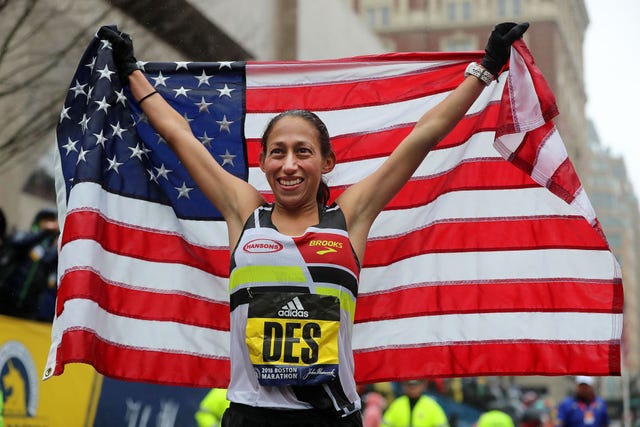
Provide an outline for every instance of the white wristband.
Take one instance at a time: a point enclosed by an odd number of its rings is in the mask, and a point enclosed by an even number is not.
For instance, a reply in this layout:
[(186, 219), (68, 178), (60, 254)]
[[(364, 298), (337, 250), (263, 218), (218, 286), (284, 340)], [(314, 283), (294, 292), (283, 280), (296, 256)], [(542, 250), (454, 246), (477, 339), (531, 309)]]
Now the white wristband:
[(465, 70), (464, 74), (465, 78), (470, 75), (474, 76), (483, 82), (487, 87), (495, 79), (493, 75), (488, 71), (475, 62), (471, 62)]

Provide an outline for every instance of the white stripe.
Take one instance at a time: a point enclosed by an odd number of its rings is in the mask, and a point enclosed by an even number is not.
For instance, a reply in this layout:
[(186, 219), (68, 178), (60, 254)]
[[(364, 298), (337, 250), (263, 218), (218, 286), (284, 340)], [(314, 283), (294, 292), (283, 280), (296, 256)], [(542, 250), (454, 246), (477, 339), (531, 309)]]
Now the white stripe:
[(422, 344), (433, 345), (490, 341), (534, 340), (568, 342), (582, 342), (586, 341), (605, 342), (619, 338), (622, 327), (622, 314), (561, 312), (557, 313), (535, 312), (527, 312), (507, 313), (463, 314), (419, 317), (359, 323), (354, 325), (353, 346), (354, 350), (373, 348), (403, 347)]
[(305, 62), (301, 61), (288, 63), (284, 66), (280, 63), (246, 63), (246, 85), (248, 89), (255, 88), (264, 88), (313, 85), (334, 82), (344, 83), (364, 80), (381, 79), (428, 71), (434, 68), (466, 62), (459, 60), (423, 61), (390, 62), (382, 61), (351, 61), (345, 62)]
[(522, 189), (478, 190), (458, 191), (442, 194), (434, 201), (426, 205), (408, 209), (382, 211), (376, 219), (369, 234), (369, 239), (400, 235), (429, 225), (437, 222), (451, 220), (455, 221), (480, 219), (516, 219), (520, 217), (578, 215), (574, 208), (557, 197), (544, 188), (524, 188)]
[(545, 279), (568, 278), (599, 280), (611, 280), (617, 273), (615, 257), (608, 251), (565, 249), (540, 249), (536, 250), (481, 252), (438, 253), (425, 254), (401, 260), (387, 266), (365, 268), (361, 271), (359, 295), (388, 290), (398, 287), (414, 284), (445, 284), (449, 282), (532, 279)]
[(222, 221), (202, 221), (178, 219), (173, 212), (171, 207), (156, 203), (125, 197), (104, 191), (100, 185), (88, 182), (83, 182), (74, 186), (69, 199), (68, 212), (78, 209), (83, 210), (98, 211), (110, 221), (161, 233), (177, 234), (193, 244), (209, 248), (228, 248), (228, 236), (226, 223)]
[(523, 59), (514, 47), (511, 48), (510, 70), (509, 79), (511, 107), (516, 127), (516, 132), (526, 132), (537, 128), (544, 125), (545, 121), (540, 106), (538, 97), (535, 91), (531, 75)]
[(544, 186), (548, 185), (548, 182), (555, 173), (558, 168), (567, 158), (568, 154), (561, 138), (555, 127), (547, 137), (542, 146), (539, 148), (537, 157), (531, 175), (534, 180)]
[[(169, 321), (149, 321), (119, 316), (105, 311), (93, 301), (80, 299), (65, 301), (65, 309), (55, 322), (56, 336), (60, 335), (68, 329), (76, 329), (80, 326), (96, 332), (99, 337), (107, 342), (140, 350), (159, 351), (165, 351), (178, 354), (189, 354), (207, 357), (217, 356), (228, 357), (229, 332), (216, 330), (209, 328), (190, 325)], [(148, 332), (153, 329), (153, 333)]]
[[(414, 123), (427, 111), (439, 104), (450, 92), (444, 92), (419, 98), (393, 103), (347, 109), (338, 109), (330, 111), (318, 111), (318, 115), (326, 125), (331, 136), (365, 133), (369, 133)], [(245, 137), (249, 139), (260, 139), (269, 121), (276, 113), (254, 113), (246, 115), (245, 128)], [(483, 110), (490, 101), (500, 101), (505, 79), (501, 79), (502, 82), (485, 89), (466, 114), (475, 114)]]
[(88, 269), (97, 273), (107, 281), (120, 286), (154, 292), (176, 292), (182, 294), (188, 294), (220, 302), (228, 302), (228, 279), (210, 274), (196, 268), (181, 264), (165, 263), (147, 261), (111, 253), (92, 240), (75, 240), (64, 245), (60, 251), (58, 268), (61, 278), (68, 270), (79, 269)]

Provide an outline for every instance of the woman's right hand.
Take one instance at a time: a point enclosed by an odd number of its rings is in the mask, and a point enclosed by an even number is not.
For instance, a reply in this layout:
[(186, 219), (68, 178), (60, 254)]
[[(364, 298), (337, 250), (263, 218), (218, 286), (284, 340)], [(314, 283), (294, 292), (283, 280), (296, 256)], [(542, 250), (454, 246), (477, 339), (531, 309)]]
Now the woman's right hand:
[(134, 55), (133, 44), (131, 37), (126, 33), (116, 30), (114, 26), (102, 26), (97, 33), (98, 38), (109, 41), (111, 44), (114, 62), (117, 68), (118, 76), (122, 85), (125, 86), (129, 84), (129, 75), (140, 68), (137, 65), (137, 60)]

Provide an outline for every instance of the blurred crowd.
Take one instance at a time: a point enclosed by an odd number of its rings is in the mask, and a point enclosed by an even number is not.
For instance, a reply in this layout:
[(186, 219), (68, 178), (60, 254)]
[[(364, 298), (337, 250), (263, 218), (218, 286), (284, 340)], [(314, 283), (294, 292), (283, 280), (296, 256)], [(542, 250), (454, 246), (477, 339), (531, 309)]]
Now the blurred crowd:
[(60, 232), (56, 211), (51, 209), (43, 209), (37, 212), (32, 221), (31, 228), (27, 230), (9, 229), (3, 212), (0, 208), (0, 314), (45, 322), (51, 322), (54, 316), (57, 285), (57, 263), (58, 259), (57, 246), (58, 237)]

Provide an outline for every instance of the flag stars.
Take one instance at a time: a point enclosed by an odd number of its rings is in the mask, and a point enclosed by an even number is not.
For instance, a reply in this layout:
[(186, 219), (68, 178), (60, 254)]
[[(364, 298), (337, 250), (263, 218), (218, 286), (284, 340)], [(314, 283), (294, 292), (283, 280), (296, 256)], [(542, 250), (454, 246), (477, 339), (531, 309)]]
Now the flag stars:
[(68, 138), (68, 140), (67, 144), (63, 145), (62, 147), (66, 149), (66, 155), (69, 155), (70, 152), (73, 151), (77, 152), (76, 145), (78, 142), (78, 140), (71, 140), (71, 138)]
[(203, 97), (201, 97), (201, 101), (199, 103), (195, 103), (199, 108), (199, 112), (201, 112), (206, 111), (208, 114), (209, 112), (208, 106), (213, 105), (214, 104), (206, 102), (205, 98)]
[(113, 130), (113, 136), (117, 136), (121, 138), (122, 140), (122, 133), (127, 130), (126, 129), (120, 127), (120, 123), (118, 122), (117, 121), (116, 125), (110, 125)]
[(205, 131), (203, 136), (197, 138), (202, 142), (203, 146), (204, 145), (210, 148), (211, 148), (211, 143), (213, 140), (214, 139), (208, 136), (206, 131)]
[(163, 86), (167, 87), (166, 86), (166, 81), (170, 78), (168, 77), (164, 77), (161, 71), (160, 70), (157, 77), (151, 77), (152, 80), (154, 80), (154, 87)]
[(228, 67), (231, 71), (232, 67), (232, 61), (220, 61), (219, 64), (219, 69), (222, 69), (224, 67)]
[(116, 104), (118, 103), (122, 103), (123, 106), (126, 106), (126, 101), (127, 99), (125, 95), (124, 94), (124, 89), (119, 90), (121, 91), (115, 91), (115, 93), (117, 97)]
[(60, 123), (65, 119), (71, 119), (68, 113), (71, 108), (69, 107), (64, 107), (60, 114), (60, 116), (59, 123)]
[(225, 154), (220, 156), (223, 160), (222, 164), (220, 165), (224, 166), (228, 164), (232, 165), (230, 166), (235, 166), (233, 162), (233, 159), (238, 156), (237, 155), (233, 155), (229, 153), (228, 149), (225, 149)]
[(164, 164), (165, 163), (162, 163), (160, 168), (156, 167), (157, 174), (156, 177), (160, 177), (161, 176), (166, 179), (168, 180), (168, 174), (173, 171), (171, 170), (166, 168)]
[(235, 89), (230, 88), (225, 84), (223, 89), (216, 89), (219, 93), (219, 97), (226, 96), (230, 98), (231, 98), (231, 92), (235, 90)]
[(111, 75), (116, 73), (109, 69), (107, 65), (106, 64), (102, 70), (98, 70), (98, 72), (100, 75), (99, 79), (104, 78), (109, 79), (107, 80), (111, 81)]
[(97, 105), (98, 103), (98, 107), (97, 111), (101, 111), (102, 110), (107, 114), (110, 107), (110, 104), (106, 101), (106, 97), (103, 96), (102, 100), (98, 101), (94, 101)]
[(203, 70), (201, 75), (197, 76), (193, 76), (198, 80), (198, 87), (200, 87), (202, 85), (206, 85), (210, 86), (209, 79), (213, 77), (211, 76), (206, 74), (204, 70)]
[(136, 157), (140, 160), (142, 160), (142, 156), (146, 154), (144, 150), (140, 148), (140, 144), (139, 143), (134, 147), (128, 147), (132, 152), (130, 158)]
[(77, 123), (81, 126), (83, 134), (85, 133), (88, 127), (88, 123), (90, 119), (85, 115), (87, 114), (83, 114), (83, 116), (80, 122)]
[(149, 179), (150, 183), (152, 181), (158, 184), (157, 177), (155, 174), (152, 169), (148, 169), (146, 170), (149, 175)]
[(177, 61), (175, 62), (176, 66), (176, 71), (182, 68), (183, 68), (188, 71), (188, 66), (189, 62), (183, 61)]
[(104, 150), (105, 146), (105, 142), (107, 141), (107, 139), (103, 134), (103, 130), (100, 130), (100, 133), (93, 133), (97, 140), (96, 141), (96, 146), (100, 145)]
[(190, 91), (191, 91), (191, 89), (187, 89), (183, 86), (181, 86), (181, 87), (177, 89), (172, 89), (176, 92), (175, 97), (176, 98), (182, 95), (183, 96), (188, 97), (187, 93)]
[(233, 121), (228, 121), (226, 117), (226, 115), (224, 115), (222, 120), (218, 121), (216, 121), (220, 127), (220, 132), (224, 131), (223, 130), (228, 132), (229, 134), (230, 132), (230, 125), (234, 123)]
[(85, 150), (82, 146), (81, 149), (78, 155), (78, 158), (76, 164), (78, 164), (82, 161), (85, 162), (87, 161), (86, 156), (90, 151), (91, 150)]
[(114, 155), (112, 159), (107, 159), (109, 164), (107, 171), (112, 170), (119, 174), (119, 170), (117, 169), (124, 163), (117, 162), (116, 156)]
[(91, 72), (93, 72), (95, 67), (96, 61), (97, 58), (94, 56), (91, 61), (90, 63), (84, 65), (89, 68)]
[(108, 40), (104, 39), (103, 39), (99, 41), (101, 42), (100, 50), (101, 49), (112, 49), (112, 45), (111, 44)]
[(178, 195), (177, 198), (179, 199), (183, 197), (190, 199), (189, 192), (193, 190), (194, 189), (186, 186), (186, 182), (183, 182), (182, 186), (180, 187), (173, 187), (178, 191)]
[(74, 92), (74, 100), (78, 95), (82, 95), (86, 96), (86, 94), (84, 90), (84, 87), (88, 85), (86, 84), (80, 84), (80, 83), (77, 79), (74, 87), (70, 88), (71, 89), (69, 90)]
[(139, 69), (144, 72), (146, 72), (146, 71), (145, 67), (148, 62), (149, 61), (137, 61), (136, 64)]

